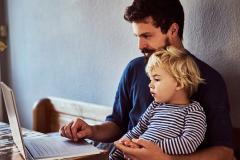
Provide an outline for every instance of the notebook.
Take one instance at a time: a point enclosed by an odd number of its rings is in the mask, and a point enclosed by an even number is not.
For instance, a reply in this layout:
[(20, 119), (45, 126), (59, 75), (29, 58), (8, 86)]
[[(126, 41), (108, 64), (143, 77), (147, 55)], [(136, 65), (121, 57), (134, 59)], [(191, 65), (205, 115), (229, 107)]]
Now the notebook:
[(100, 150), (83, 140), (77, 141), (79, 142), (74, 142), (66, 138), (59, 136), (49, 137), (51, 136), (33, 137), (28, 137), (23, 138), (22, 134), (21, 127), (17, 111), (16, 103), (13, 91), (7, 85), (0, 81), (0, 86), (2, 91), (6, 109), (12, 134), (15, 143), (24, 159), (39, 160), (43, 159), (46, 160), (58, 159), (69, 158), (80, 157), (92, 155), (96, 154), (100, 154)]

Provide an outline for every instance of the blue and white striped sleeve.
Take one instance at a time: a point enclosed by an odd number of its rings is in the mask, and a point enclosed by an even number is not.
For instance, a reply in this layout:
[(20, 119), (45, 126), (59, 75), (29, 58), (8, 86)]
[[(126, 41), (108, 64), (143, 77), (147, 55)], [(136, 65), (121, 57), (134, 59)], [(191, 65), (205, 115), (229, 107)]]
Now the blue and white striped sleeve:
[(204, 139), (205, 134), (206, 130), (206, 117), (204, 112), (203, 109), (197, 109), (194, 107), (189, 109), (188, 113), (185, 118), (185, 124), (183, 132), (181, 136), (175, 138), (167, 139), (161, 140), (163, 141), (155, 142), (162, 148), (165, 153), (174, 155), (185, 154), (189, 154), (194, 152)]

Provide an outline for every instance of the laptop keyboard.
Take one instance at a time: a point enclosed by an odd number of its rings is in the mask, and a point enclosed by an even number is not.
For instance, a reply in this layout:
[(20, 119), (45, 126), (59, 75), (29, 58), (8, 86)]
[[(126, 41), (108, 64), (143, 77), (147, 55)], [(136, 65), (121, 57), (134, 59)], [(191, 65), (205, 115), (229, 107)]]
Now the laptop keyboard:
[(76, 143), (65, 138), (46, 137), (42, 137), (40, 138), (33, 138), (29, 139), (25, 138), (24, 141), (25, 146), (34, 158), (35, 159), (47, 158), (56, 157), (67, 157), (69, 156), (78, 155), (82, 153), (86, 155), (94, 151), (96, 152), (95, 154), (99, 152), (97, 149), (92, 146), (91, 146), (84, 141), (78, 142)]

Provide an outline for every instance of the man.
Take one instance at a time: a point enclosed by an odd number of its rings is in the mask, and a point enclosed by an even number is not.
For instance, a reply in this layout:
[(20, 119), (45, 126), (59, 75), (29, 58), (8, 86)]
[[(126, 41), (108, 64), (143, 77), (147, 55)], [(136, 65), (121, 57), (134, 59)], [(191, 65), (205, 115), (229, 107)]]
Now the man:
[[(150, 81), (145, 72), (145, 67), (148, 57), (154, 52), (171, 44), (178, 49), (185, 49), (182, 43), (184, 20), (184, 14), (182, 6), (178, 0), (134, 0), (132, 5), (127, 8), (124, 17), (127, 21), (131, 23), (133, 28), (134, 33), (138, 39), (138, 46), (145, 56), (134, 59), (130, 62), (125, 69), (120, 81), (115, 100), (113, 109), (113, 113), (106, 118), (106, 122), (100, 125), (90, 126), (79, 118), (61, 128), (60, 133), (64, 136), (74, 140), (81, 138), (88, 138), (96, 141), (107, 142), (112, 142), (116, 140), (129, 130), (133, 128), (137, 123), (139, 118), (149, 105), (153, 99), (149, 91), (148, 85)], [(177, 159), (206, 160), (230, 160), (233, 158), (231, 124), (229, 114), (229, 108), (228, 97), (224, 81), (220, 75), (213, 69), (209, 66), (192, 55), (200, 70), (202, 78), (205, 79), (205, 83), (199, 86), (198, 92), (192, 96), (192, 99), (198, 101), (203, 107), (206, 113), (207, 121), (207, 130), (205, 139), (199, 148), (195, 153), (188, 155), (176, 156), (164, 154), (160, 148), (149, 141), (139, 139), (133, 141), (141, 146), (141, 148), (130, 148), (117, 143), (116, 146), (123, 151), (126, 156), (132, 159), (144, 160), (148, 159), (165, 160)]]

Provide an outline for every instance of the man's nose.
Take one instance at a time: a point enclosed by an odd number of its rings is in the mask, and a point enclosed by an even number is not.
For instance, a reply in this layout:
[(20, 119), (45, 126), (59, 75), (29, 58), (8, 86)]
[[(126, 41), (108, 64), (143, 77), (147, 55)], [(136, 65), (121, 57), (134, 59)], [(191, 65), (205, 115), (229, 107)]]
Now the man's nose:
[(142, 38), (138, 38), (138, 48), (141, 50), (147, 47), (145, 40)]

